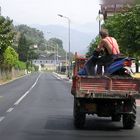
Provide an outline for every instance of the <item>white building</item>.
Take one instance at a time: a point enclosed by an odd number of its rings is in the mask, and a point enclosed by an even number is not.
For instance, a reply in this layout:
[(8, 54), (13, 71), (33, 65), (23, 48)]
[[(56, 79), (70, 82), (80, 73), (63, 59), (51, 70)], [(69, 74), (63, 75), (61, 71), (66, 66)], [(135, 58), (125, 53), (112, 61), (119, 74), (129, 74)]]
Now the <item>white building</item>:
[(62, 66), (66, 61), (64, 60), (66, 59), (59, 56), (60, 57), (56, 57), (56, 54), (50, 54), (48, 55), (40, 55), (38, 59), (32, 61), (33, 64), (37, 66), (39, 66), (39, 70), (41, 71), (42, 70), (55, 71), (56, 70), (58, 66)]

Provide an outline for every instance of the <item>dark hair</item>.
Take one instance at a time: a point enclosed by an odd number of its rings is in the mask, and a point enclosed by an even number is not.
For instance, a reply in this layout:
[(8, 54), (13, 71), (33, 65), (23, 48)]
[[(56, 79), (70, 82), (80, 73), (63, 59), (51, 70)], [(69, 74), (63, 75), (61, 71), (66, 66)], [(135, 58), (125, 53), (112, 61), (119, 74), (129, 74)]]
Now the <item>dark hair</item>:
[(103, 38), (108, 36), (109, 34), (108, 35), (108, 30), (106, 29), (102, 29), (99, 33), (102, 38), (103, 36)]

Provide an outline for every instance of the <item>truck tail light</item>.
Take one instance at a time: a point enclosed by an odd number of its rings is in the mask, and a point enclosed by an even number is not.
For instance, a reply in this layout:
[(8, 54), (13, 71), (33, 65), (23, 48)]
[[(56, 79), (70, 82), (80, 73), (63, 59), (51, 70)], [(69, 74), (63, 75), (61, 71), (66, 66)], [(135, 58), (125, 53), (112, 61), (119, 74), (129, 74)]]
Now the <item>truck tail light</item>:
[(123, 65), (129, 67), (131, 67), (132, 63), (132, 61), (131, 60), (128, 60), (124, 61)]

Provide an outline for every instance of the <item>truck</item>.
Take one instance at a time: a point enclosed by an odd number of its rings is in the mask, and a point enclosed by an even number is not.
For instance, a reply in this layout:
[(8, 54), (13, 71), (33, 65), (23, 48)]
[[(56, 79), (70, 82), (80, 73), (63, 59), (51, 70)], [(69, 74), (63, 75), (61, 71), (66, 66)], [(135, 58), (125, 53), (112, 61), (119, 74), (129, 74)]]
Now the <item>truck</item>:
[(105, 75), (96, 76), (98, 75), (93, 76), (81, 75), (78, 74), (79, 71), (84, 65), (87, 60), (87, 58), (82, 56), (78, 56), (76, 52), (75, 57), (75, 59), (73, 69), (73, 73), (71, 90), (71, 94), (72, 94), (74, 98), (73, 113), (74, 120), (74, 124), (76, 128), (83, 128), (85, 124), (86, 120), (86, 115), (95, 114), (99, 117), (110, 117), (112, 121), (120, 121), (122, 120), (123, 127), (126, 129), (133, 129), (135, 125), (136, 119), (136, 99), (140, 97), (140, 79), (135, 78), (131, 77), (112, 76), (112, 77)]

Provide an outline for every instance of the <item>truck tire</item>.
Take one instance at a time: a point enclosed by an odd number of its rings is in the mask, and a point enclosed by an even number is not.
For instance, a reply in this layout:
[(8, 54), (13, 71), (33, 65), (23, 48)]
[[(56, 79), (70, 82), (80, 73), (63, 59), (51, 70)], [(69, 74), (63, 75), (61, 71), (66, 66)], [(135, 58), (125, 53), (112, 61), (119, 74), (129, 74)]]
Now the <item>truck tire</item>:
[(76, 98), (74, 98), (74, 109), (73, 109), (74, 123), (75, 127), (80, 129), (84, 127), (86, 116), (86, 114), (82, 112), (81, 113), (80, 106), (78, 106), (78, 102)]
[(132, 114), (124, 114), (123, 117), (123, 127), (126, 129), (133, 129), (135, 125), (136, 119), (136, 103), (134, 100), (132, 107)]

